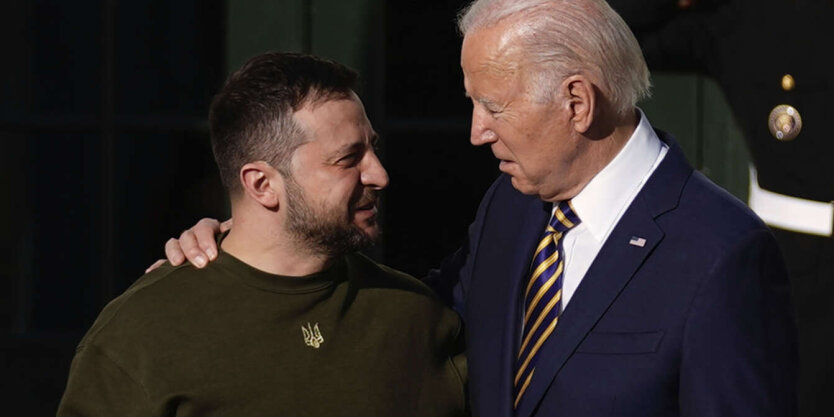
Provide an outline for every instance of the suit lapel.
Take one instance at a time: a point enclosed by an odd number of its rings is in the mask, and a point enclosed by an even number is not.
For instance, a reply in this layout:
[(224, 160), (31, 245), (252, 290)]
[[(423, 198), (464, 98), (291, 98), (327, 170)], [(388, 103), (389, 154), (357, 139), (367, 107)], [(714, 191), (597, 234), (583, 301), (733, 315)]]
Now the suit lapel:
[(488, 282), (480, 282), (472, 288), (473, 294), (467, 305), (478, 318), (479, 327), (469, 330), (484, 336), (478, 340), (489, 340), (493, 346), (486, 349), (470, 349), (470, 364), (480, 367), (473, 368), (471, 382), (477, 391), (490, 393), (486, 398), (480, 397), (478, 415), (512, 416), (513, 374), (519, 335), (520, 284), (526, 277), (534, 248), (549, 218), (551, 204), (542, 202), (536, 198), (524, 197), (526, 202), (521, 206), (515, 206), (511, 216), (505, 217), (518, 220), (503, 224), (485, 234), (484, 239), (490, 242), (501, 242), (501, 244), (490, 245), (478, 254), (476, 276), (493, 278)]
[[(654, 219), (677, 205), (680, 192), (692, 171), (680, 150), (670, 136), (658, 131), (659, 136), (670, 148), (664, 160), (621, 218), (597, 255), (559, 321), (551, 337), (544, 343), (534, 376), (517, 413), (517, 417), (529, 417), (536, 408), (558, 373), (580, 344), (608, 309), (663, 238), (664, 233)], [(633, 237), (645, 239), (643, 246), (630, 244)]]
[[(528, 417), (536, 407), (559, 371), (572, 354), (624, 288), (646, 258), (663, 237), (663, 233), (643, 207), (632, 207), (611, 234), (583, 279), (579, 287), (561, 316), (559, 322), (550, 338), (544, 343), (535, 372), (518, 412), (519, 417)], [(633, 235), (643, 238), (647, 241), (643, 247), (628, 244)]]

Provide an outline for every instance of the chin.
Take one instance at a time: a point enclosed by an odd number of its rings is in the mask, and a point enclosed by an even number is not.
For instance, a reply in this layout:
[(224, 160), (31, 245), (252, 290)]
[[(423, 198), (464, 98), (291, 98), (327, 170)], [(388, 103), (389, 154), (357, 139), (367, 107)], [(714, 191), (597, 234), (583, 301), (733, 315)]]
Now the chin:
[(380, 235), (380, 230), (379, 226), (375, 224), (371, 225), (367, 224), (358, 224), (357, 226), (361, 233), (371, 240), (376, 242)]
[(511, 183), (516, 190), (526, 195), (540, 195), (538, 188), (513, 176), (511, 179)]
[(375, 243), (379, 240), (380, 232), (378, 228), (374, 228), (369, 230), (367, 229), (363, 229), (363, 231), (367, 237)]

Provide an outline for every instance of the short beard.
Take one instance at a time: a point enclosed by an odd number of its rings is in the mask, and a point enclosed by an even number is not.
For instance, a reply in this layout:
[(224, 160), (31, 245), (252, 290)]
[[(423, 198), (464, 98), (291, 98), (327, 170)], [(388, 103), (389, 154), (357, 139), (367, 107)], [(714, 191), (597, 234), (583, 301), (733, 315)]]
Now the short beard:
[(329, 210), (325, 207), (317, 211), (312, 207), (304, 196), (303, 190), (291, 176), (285, 175), (288, 211), (287, 231), (295, 237), (297, 242), (312, 253), (335, 257), (361, 250), (373, 245), (376, 239), (366, 233), (356, 225), (343, 218), (337, 210)]

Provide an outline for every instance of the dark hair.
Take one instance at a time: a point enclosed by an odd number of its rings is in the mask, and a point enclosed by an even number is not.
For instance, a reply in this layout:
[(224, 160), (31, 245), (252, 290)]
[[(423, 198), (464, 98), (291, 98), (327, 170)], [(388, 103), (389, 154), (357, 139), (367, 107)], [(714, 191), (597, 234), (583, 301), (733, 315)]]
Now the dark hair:
[(220, 92), (212, 100), (209, 115), (209, 123), (212, 148), (222, 181), (231, 196), (243, 190), (239, 178), (239, 171), (244, 164), (256, 161), (265, 161), (285, 175), (289, 175), (288, 163), (294, 150), (306, 140), (305, 134), (294, 121), (293, 113), (307, 104), (349, 96), (355, 87), (358, 77), (356, 72), (340, 64), (309, 55), (293, 53), (268, 52), (251, 58), (238, 70), (231, 74)]

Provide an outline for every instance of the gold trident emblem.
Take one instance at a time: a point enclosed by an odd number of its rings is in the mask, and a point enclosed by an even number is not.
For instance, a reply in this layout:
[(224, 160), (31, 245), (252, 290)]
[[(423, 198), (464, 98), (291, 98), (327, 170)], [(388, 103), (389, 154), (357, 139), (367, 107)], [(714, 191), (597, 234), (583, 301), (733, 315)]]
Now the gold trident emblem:
[(318, 349), (324, 341), (324, 339), (320, 331), (317, 323), (312, 326), (308, 321), (306, 329), (303, 325), (301, 327), (305, 343), (308, 346)]

